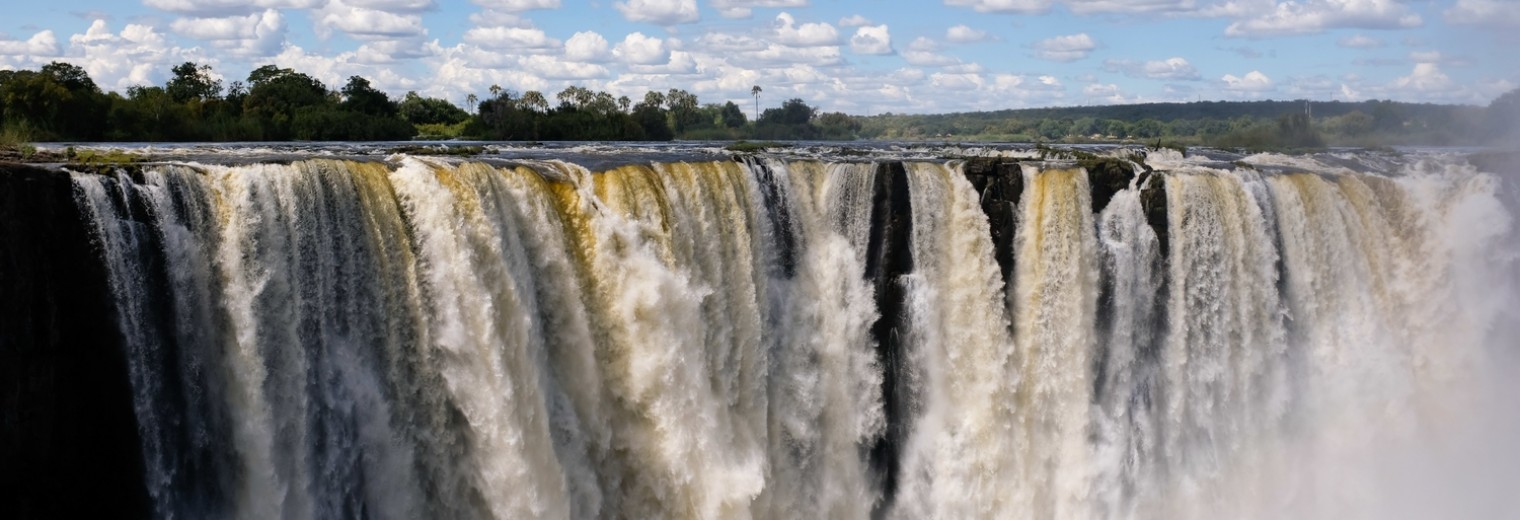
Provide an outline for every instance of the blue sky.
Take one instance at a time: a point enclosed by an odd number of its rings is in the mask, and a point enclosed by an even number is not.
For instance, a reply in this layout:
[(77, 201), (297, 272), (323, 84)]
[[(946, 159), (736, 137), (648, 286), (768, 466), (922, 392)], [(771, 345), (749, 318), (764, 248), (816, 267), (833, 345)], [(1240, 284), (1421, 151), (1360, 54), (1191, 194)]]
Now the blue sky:
[(797, 96), (824, 110), (860, 114), (937, 112), (1140, 102), (1236, 99), (1393, 100), (1484, 104), (1520, 83), (1520, 0), (928, 0), (924, 1), (848, 0), (58, 0), (9, 2), (0, 25), (0, 68), (33, 68), (54, 60), (79, 64), (108, 90), (165, 82), (170, 66), (187, 61), (208, 64), (229, 83), (268, 62), (306, 72), (337, 88), (351, 75), (361, 75), (393, 94), (415, 91), (460, 102), (471, 93), (484, 95), (492, 86), (551, 94), (573, 84), (637, 98), (650, 89), (683, 88), (707, 102), (750, 102), (750, 85), (763, 87), (762, 106)]

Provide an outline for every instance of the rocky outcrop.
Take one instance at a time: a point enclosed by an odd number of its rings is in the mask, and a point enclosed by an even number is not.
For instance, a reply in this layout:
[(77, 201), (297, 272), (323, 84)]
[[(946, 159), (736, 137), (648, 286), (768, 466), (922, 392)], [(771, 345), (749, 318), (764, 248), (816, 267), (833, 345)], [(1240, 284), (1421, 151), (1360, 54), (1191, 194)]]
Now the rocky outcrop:
[(906, 170), (900, 161), (879, 164), (873, 200), (870, 234), (866, 260), (866, 277), (874, 285), (879, 319), (872, 325), (871, 332), (883, 370), (883, 397), (887, 427), (886, 435), (869, 448), (870, 461), (874, 474), (880, 476), (884, 499), (878, 505), (878, 511), (888, 510), (898, 484), (900, 456), (910, 434), (911, 404), (915, 399), (909, 375), (910, 365), (902, 338), (906, 333), (906, 289), (901, 280), (902, 276), (913, 272), (912, 241), (912, 209)]
[(0, 501), (5, 504), (6, 516), (13, 518), (86, 518), (104, 510), (119, 518), (147, 517), (149, 505), (126, 360), (114, 319), (106, 275), (74, 197), (74, 187), (66, 173), (29, 166), (0, 163), (0, 404)]
[(1018, 205), (1023, 189), (1024, 179), (1019, 162), (990, 159), (975, 159), (967, 162), (964, 167), (964, 174), (980, 196), (981, 206), (988, 219), (991, 238), (994, 246), (995, 258), (999, 266), (1005, 285), (1011, 287), (1014, 264), (1014, 240), (1018, 217)]

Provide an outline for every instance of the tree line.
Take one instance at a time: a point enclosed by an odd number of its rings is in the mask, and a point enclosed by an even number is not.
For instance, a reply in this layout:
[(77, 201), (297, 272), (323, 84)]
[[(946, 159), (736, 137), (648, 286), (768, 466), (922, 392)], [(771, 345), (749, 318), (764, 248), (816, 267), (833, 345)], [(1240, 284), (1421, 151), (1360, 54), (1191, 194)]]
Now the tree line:
[(451, 102), (410, 92), (395, 100), (358, 75), (336, 90), (304, 73), (271, 65), (260, 66), (242, 80), (223, 85), (209, 66), (188, 62), (171, 68), (171, 78), (163, 85), (131, 87), (124, 93), (102, 91), (81, 67), (56, 61), (34, 70), (0, 70), (0, 141), (120, 141), (169, 142), (406, 140), (416, 138), (536, 141), (801, 140), (973, 140), (1065, 143), (1134, 141), (1247, 148), (1398, 145), (1465, 145), (1515, 142), (1520, 114), (1520, 89), (1509, 92), (1486, 107), (1404, 103), (1390, 101), (1338, 102), (1276, 101), (1167, 103), (1009, 110), (950, 114), (853, 116), (838, 112), (824, 113), (796, 97), (760, 112), (760, 86), (752, 88), (758, 120), (752, 121), (736, 102), (702, 104), (696, 95), (680, 89), (647, 92), (638, 100), (573, 85), (551, 96), (537, 91), (518, 92), (493, 86), (484, 100), (472, 94), (466, 101), (473, 113)]
[(1513, 144), (1520, 135), (1520, 88), (1495, 99), (1488, 107), (1397, 102), (1386, 100), (1351, 102), (1269, 101), (1166, 103), (1028, 109), (925, 115), (884, 114), (861, 119), (860, 138), (890, 140), (938, 139), (1076, 143), (1124, 141), (1156, 142), (1236, 148), (1311, 148), (1323, 146), (1445, 145)]
[(398, 100), (374, 88), (369, 80), (355, 75), (337, 90), (304, 73), (267, 64), (252, 71), (246, 80), (224, 85), (208, 66), (189, 62), (171, 68), (172, 76), (163, 86), (134, 86), (121, 93), (103, 91), (81, 67), (56, 61), (36, 70), (0, 71), (0, 128), (6, 134), (36, 141), (205, 142), (254, 141), (366, 141), (422, 138), (539, 141), (666, 141), (674, 139), (851, 139), (861, 126), (856, 118), (840, 113), (823, 114), (800, 99), (790, 99), (751, 122), (737, 103), (702, 104), (696, 95), (679, 89), (647, 92), (639, 101), (573, 85), (550, 97), (536, 91), (518, 92), (494, 86), (484, 100), (472, 94), (467, 102), (476, 109), (473, 114), (447, 100), (408, 93)]

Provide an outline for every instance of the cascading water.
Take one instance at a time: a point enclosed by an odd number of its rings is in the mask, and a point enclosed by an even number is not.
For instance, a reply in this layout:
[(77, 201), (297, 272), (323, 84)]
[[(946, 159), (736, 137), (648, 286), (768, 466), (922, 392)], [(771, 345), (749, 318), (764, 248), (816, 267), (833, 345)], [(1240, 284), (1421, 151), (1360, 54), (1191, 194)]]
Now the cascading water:
[(1091, 172), (1066, 162), (1014, 161), (999, 182), (1022, 187), (1000, 214), (966, 162), (786, 158), (629, 164), (598, 172), (568, 162), (532, 160), (509, 164), (398, 156), (383, 162), (302, 159), (289, 164), (147, 166), (129, 175), (72, 174), (76, 197), (102, 259), (125, 351), (152, 515), (169, 518), (618, 518), (1386, 518), (1456, 510), (1455, 517), (1490, 517), (1520, 505), (1503, 492), (1435, 493), (1459, 474), (1509, 476), (1518, 451), (1499, 440), (1520, 429), (1513, 392), (1517, 246), (1501, 179), (1446, 156), (1399, 162), (1395, 170), (1363, 173), (1269, 156), (1247, 158), (1261, 168), (1179, 160), (1100, 198)]

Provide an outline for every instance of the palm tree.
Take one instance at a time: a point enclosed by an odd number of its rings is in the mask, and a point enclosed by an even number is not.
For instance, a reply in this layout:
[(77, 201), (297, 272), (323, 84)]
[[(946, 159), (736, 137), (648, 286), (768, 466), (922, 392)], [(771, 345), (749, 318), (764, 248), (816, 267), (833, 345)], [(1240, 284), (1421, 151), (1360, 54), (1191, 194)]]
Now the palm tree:
[(756, 85), (751, 88), (751, 93), (755, 100), (755, 120), (758, 124), (759, 117), (758, 108), (758, 100), (759, 96), (762, 91), (762, 87)]
[(540, 91), (531, 90), (524, 93), (521, 98), (522, 104), (531, 110), (542, 113), (547, 111), (549, 106), (547, 100)]

